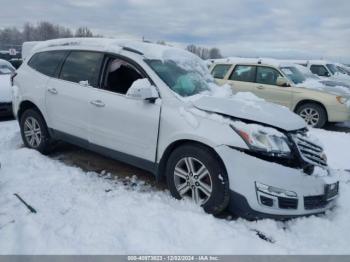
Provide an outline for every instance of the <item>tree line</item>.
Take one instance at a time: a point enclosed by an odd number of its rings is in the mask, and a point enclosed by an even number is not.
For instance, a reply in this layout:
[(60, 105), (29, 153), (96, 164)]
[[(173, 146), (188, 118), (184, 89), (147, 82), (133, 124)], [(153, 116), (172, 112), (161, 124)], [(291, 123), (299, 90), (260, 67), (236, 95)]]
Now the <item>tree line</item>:
[[(195, 44), (189, 44), (191, 45), (187, 45), (186, 50), (190, 52), (195, 54), (201, 58), (205, 60), (208, 59), (218, 59), (223, 57), (219, 48), (213, 47), (214, 48), (209, 48), (193, 45)], [(156, 42), (158, 44), (165, 45), (169, 45), (163, 40), (161, 40)], [(149, 42), (151, 41), (147, 41), (145, 42)]]
[(3, 29), (0, 29), (0, 49), (7, 49), (10, 47), (20, 47), (24, 41), (41, 41), (53, 39), (58, 38), (81, 37), (99, 37), (99, 35), (95, 35), (88, 27), (80, 27), (74, 31), (66, 27), (50, 23), (51, 22), (40, 22), (34, 25), (29, 23), (24, 24), (22, 31), (16, 27), (7, 27)]
[(217, 59), (222, 58), (221, 52), (220, 49), (216, 48), (217, 47), (210, 48), (202, 47), (191, 44), (186, 47), (186, 50), (195, 54), (201, 58), (204, 59)]
[[(10, 48), (14, 48), (21, 49), (23, 42), (30, 41), (42, 41), (59, 38), (82, 37), (103, 37), (100, 35), (95, 34), (87, 27), (80, 27), (74, 31), (69, 28), (59, 25), (44, 21), (36, 24), (26, 23), (21, 30), (16, 27), (7, 27), (0, 30), (0, 50), (6, 50)], [(221, 52), (217, 47), (209, 48), (197, 46), (193, 44), (189, 44), (185, 49), (197, 55), (203, 59), (213, 59), (222, 58)], [(166, 41), (160, 40), (162, 41), (157, 41), (158, 44), (167, 45)]]

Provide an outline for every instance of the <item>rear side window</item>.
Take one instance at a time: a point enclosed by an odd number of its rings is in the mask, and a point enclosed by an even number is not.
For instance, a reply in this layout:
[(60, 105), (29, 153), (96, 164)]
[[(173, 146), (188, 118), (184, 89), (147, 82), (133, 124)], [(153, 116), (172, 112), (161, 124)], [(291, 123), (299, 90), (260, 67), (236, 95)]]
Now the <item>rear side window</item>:
[(90, 86), (98, 87), (99, 74), (103, 58), (103, 54), (98, 52), (78, 51), (72, 51), (67, 58), (62, 68), (60, 75), (60, 79), (66, 80), (72, 82), (78, 83), (81, 81), (88, 81)]
[(282, 75), (276, 70), (276, 69), (268, 67), (265, 67), (259, 66), (257, 70), (257, 77), (256, 82), (261, 84), (272, 85), (276, 85), (277, 81), (277, 78)]
[(216, 65), (213, 69), (211, 73), (212, 74), (214, 78), (220, 79), (224, 79), (224, 78), (231, 66), (232, 65)]
[(38, 53), (33, 56), (28, 63), (29, 66), (41, 73), (46, 75), (50, 77), (55, 77), (57, 73), (58, 68), (63, 61), (66, 56), (68, 52), (66, 51), (47, 51), (49, 52), (44, 52)]
[(312, 65), (310, 68), (311, 72), (314, 74), (321, 76), (328, 76), (328, 72), (326, 68), (322, 65)]
[(237, 65), (231, 75), (229, 79), (235, 81), (251, 82), (255, 82), (256, 74), (256, 66), (244, 65)]

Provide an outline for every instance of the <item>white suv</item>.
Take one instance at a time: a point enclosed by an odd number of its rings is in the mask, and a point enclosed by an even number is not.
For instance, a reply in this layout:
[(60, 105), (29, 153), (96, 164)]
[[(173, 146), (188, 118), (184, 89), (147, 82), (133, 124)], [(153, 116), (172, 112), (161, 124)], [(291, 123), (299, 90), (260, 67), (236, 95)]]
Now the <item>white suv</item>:
[(108, 39), (65, 39), (49, 41), (39, 44), (18, 71), (14, 81), (14, 111), (19, 121), (24, 144), (43, 153), (48, 152), (51, 142), (56, 139), (63, 140), (153, 172), (158, 179), (166, 178), (171, 194), (178, 199), (188, 197), (201, 206), (209, 213), (218, 214), (227, 208), (238, 215), (252, 219), (262, 217), (285, 218), (320, 213), (334, 206), (338, 191), (338, 182), (328, 168), (322, 147), (308, 136), (304, 121), (286, 108), (259, 100), (246, 94), (230, 95), (230, 89), (216, 86), (203, 61), (186, 51), (170, 47), (136, 42), (125, 42)]

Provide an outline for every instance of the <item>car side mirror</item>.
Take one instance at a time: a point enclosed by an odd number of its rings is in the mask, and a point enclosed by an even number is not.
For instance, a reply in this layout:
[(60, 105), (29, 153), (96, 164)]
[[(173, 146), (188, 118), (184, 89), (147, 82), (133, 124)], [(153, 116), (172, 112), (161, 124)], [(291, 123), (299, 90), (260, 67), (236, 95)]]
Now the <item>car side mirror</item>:
[(329, 72), (325, 72), (324, 76), (326, 77), (330, 77), (330, 73)]
[(283, 77), (279, 76), (276, 81), (276, 85), (282, 87), (289, 87), (290, 85), (287, 79)]
[(144, 78), (145, 79), (140, 79), (135, 81), (129, 89), (125, 95), (129, 98), (140, 100), (156, 101), (155, 100), (160, 97), (159, 96), (158, 92), (155, 86), (152, 85), (148, 79)]

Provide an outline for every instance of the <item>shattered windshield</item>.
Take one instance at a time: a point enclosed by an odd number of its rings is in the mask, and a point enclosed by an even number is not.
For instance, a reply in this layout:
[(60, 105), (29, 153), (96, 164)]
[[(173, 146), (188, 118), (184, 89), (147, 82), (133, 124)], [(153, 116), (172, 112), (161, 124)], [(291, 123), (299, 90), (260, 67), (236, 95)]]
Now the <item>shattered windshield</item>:
[(178, 61), (170, 60), (145, 60), (146, 62), (166, 84), (175, 92), (181, 96), (186, 97), (195, 95), (209, 90), (209, 84), (213, 81), (205, 76), (207, 75), (202, 72), (203, 68), (200, 68), (196, 65), (190, 61), (179, 63)]
[(295, 84), (297, 85), (298, 84), (302, 83), (307, 80), (306, 79), (302, 72), (299, 71), (296, 67), (292, 66), (285, 66), (280, 68), (283, 73), (287, 76), (287, 78)]

